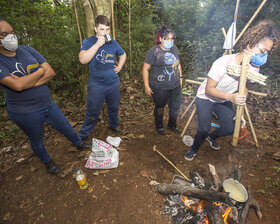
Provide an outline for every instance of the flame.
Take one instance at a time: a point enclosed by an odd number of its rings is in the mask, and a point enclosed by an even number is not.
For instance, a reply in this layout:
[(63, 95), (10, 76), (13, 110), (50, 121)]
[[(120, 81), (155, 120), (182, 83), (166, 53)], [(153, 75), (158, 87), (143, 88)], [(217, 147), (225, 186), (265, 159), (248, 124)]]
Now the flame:
[(205, 216), (205, 221), (204, 219), (205, 223), (205, 224), (209, 224), (209, 221), (207, 216)]
[(217, 202), (213, 202), (214, 205), (218, 206), (222, 205), (221, 204)]
[(227, 221), (228, 216), (232, 209), (231, 207), (228, 207), (225, 212), (222, 216), (224, 220), (224, 223), (227, 224), (228, 224)]

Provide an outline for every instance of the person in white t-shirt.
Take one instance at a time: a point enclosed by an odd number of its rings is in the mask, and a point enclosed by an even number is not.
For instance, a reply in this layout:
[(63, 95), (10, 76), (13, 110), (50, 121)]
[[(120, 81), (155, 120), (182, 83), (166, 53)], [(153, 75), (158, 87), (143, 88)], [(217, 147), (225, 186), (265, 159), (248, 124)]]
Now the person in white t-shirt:
[[(240, 65), (244, 55), (252, 55), (249, 69), (259, 72), (259, 67), (266, 63), (268, 55), (269, 55), (278, 47), (279, 41), (279, 31), (275, 24), (271, 21), (264, 20), (260, 22), (245, 33), (243, 39), (240, 43), (240, 52), (236, 54), (222, 56), (214, 62), (208, 74), (208, 78), (202, 83), (198, 90), (197, 94), (196, 105), (199, 125), (191, 149), (186, 153), (185, 158), (187, 161), (191, 161), (196, 155), (201, 145), (206, 138), (212, 148), (219, 151), (220, 147), (216, 141), (217, 137), (232, 135), (234, 130), (234, 121), (235, 113), (233, 109), (232, 103), (239, 105), (245, 105), (248, 92), (247, 87), (244, 95), (239, 95), (235, 92), (238, 90), (239, 79), (229, 76), (226, 72), (227, 65), (234, 64)], [(217, 116), (220, 123), (220, 127), (209, 133), (213, 111)], [(242, 116), (243, 125), (247, 124)]]

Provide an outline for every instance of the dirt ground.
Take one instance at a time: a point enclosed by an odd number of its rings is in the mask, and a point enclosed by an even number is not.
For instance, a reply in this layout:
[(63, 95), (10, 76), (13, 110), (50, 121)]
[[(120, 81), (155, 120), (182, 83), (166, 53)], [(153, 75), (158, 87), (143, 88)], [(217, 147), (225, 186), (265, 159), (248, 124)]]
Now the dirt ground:
[[(189, 148), (184, 145), (180, 136), (166, 130), (167, 136), (160, 136), (154, 129), (153, 113), (151, 100), (143, 94), (141, 83), (136, 80), (130, 84), (122, 82), (122, 99), (120, 113), (120, 127), (124, 132), (119, 150), (120, 159), (118, 168), (110, 170), (106, 173), (84, 168), (85, 162), (91, 150), (79, 152), (60, 134), (49, 126), (45, 127), (45, 145), (52, 158), (61, 169), (60, 175), (52, 175), (48, 174), (38, 158), (32, 154), (27, 138), (8, 120), (1, 121), (0, 174), (0, 224), (17, 223), (36, 224), (54, 223), (63, 224), (69, 223), (84, 224), (114, 223), (119, 224), (164, 224), (170, 223), (170, 218), (160, 213), (164, 208), (164, 196), (153, 191), (149, 184), (152, 179), (162, 183), (170, 183), (174, 175), (179, 173), (159, 155), (153, 151), (153, 145), (188, 176), (190, 172), (196, 171), (207, 181), (212, 182), (208, 164), (214, 165), (222, 178), (228, 177), (236, 164), (242, 173), (241, 182), (245, 186), (250, 187), (262, 211), (263, 218), (260, 222), (252, 208), (249, 214), (247, 224), (271, 224), (280, 223), (280, 175), (279, 148), (280, 144), (279, 111), (279, 97), (275, 96), (269, 98), (251, 97), (248, 105), (260, 146), (257, 149), (250, 134), (239, 142), (237, 147), (231, 146), (231, 136), (218, 139), (221, 149), (217, 151), (211, 150), (207, 142), (204, 143), (194, 160), (189, 162), (184, 159), (184, 155)], [(85, 108), (70, 100), (62, 106), (64, 112), (74, 127), (78, 131), (83, 120)], [(115, 136), (108, 128), (107, 122), (101, 116), (101, 121), (97, 124), (90, 137), (105, 140), (108, 135)], [(89, 185), (87, 189), (81, 190), (73, 178), (74, 168), (81, 168), (86, 173)], [(194, 137), (197, 120), (195, 117), (186, 133)], [(182, 131), (189, 114), (178, 120), (178, 127)], [(192, 97), (184, 97), (180, 113), (181, 115)], [(165, 124), (167, 124), (167, 108), (166, 110)], [(5, 108), (1, 108), (2, 115)], [(148, 177), (142, 174), (147, 173)]]

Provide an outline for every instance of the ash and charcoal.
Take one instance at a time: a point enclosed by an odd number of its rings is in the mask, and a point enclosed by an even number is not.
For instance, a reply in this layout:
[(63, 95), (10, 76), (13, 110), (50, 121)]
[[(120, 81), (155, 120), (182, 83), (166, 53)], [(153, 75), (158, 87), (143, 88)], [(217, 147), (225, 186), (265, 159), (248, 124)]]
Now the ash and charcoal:
[[(205, 222), (205, 218), (206, 214), (205, 212), (197, 213), (191, 208), (187, 209), (181, 198), (182, 197), (178, 194), (174, 195), (168, 195), (165, 199), (166, 206), (162, 213), (172, 217), (172, 223), (175, 224), (204, 224)], [(189, 204), (195, 204), (199, 202), (199, 199), (193, 199), (191, 203)]]
[[(203, 224), (207, 223), (212, 224), (224, 224), (224, 219), (223, 221), (222, 215), (225, 211), (228, 206), (227, 204), (221, 202), (215, 203), (204, 201), (202, 202), (200, 199), (188, 197), (178, 194), (173, 195), (169, 195), (165, 197), (165, 208), (161, 213), (170, 216), (173, 224)], [(191, 174), (192, 183), (187, 181), (183, 177), (175, 175), (171, 183), (173, 184), (185, 185), (207, 190), (210, 189), (214, 189), (214, 186), (204, 181), (205, 180), (201, 177), (195, 172)], [(230, 223), (238, 223), (238, 218), (239, 210), (241, 210), (243, 206), (242, 203), (239, 203), (233, 200), (234, 205), (231, 209), (229, 216), (231, 221)]]

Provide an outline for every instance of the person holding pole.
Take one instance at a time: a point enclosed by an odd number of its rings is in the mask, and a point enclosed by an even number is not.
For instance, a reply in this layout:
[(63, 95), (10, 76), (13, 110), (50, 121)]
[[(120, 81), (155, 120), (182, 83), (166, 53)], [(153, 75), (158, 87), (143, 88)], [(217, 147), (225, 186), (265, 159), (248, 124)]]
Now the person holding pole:
[(47, 151), (43, 142), (44, 132), (44, 124), (45, 122), (60, 132), (80, 150), (87, 148), (91, 148), (91, 145), (82, 142), (73, 128), (60, 109), (52, 99), (47, 84), (47, 82), (55, 76), (55, 72), (44, 57), (32, 47), (25, 45), (18, 45), (17, 37), (11, 25), (5, 20), (0, 18), (0, 85), (4, 91), (6, 107), (9, 117), (25, 132), (29, 139), (32, 150), (38, 156), (40, 160), (45, 166), (47, 171), (52, 174), (58, 174), (59, 168), (53, 161)]
[[(163, 121), (164, 107), (168, 102), (169, 110), (169, 117), (168, 128), (175, 133), (179, 134), (180, 133), (176, 126), (176, 123), (181, 101), (182, 72), (180, 63), (179, 52), (176, 46), (174, 46), (174, 40), (176, 39), (176, 35), (173, 30), (166, 26), (163, 26), (159, 31), (157, 36), (156, 45), (149, 50), (146, 56), (142, 71), (143, 79), (145, 88), (145, 92), (148, 96), (152, 96), (155, 105), (154, 112), (155, 121), (156, 129), (159, 134), (165, 135), (165, 132), (163, 128)], [(151, 69), (150, 76), (149, 73), (150, 68)]]
[[(118, 115), (120, 99), (120, 82), (118, 74), (121, 70), (126, 60), (126, 54), (116, 40), (111, 39), (110, 34), (110, 21), (106, 16), (100, 15), (95, 18), (95, 28), (96, 35), (90, 37), (83, 40), (79, 55), (80, 64), (89, 64), (89, 74), (87, 102), (87, 111), (81, 128), (78, 135), (83, 139), (87, 138), (97, 122), (104, 100), (106, 101), (108, 109), (109, 121), (109, 128), (119, 134), (123, 133), (118, 128), (119, 124)], [(115, 55), (119, 56), (119, 62), (116, 66)]]
[[(234, 123), (235, 112), (234, 114), (232, 103), (239, 105), (244, 105), (246, 102), (248, 91), (247, 87), (245, 90), (245, 95), (239, 95), (235, 92), (238, 90), (239, 79), (235, 77), (229, 76), (226, 72), (227, 65), (234, 64), (240, 65), (244, 55), (250, 55), (251, 57), (249, 69), (259, 72), (259, 67), (265, 64), (269, 54), (270, 56), (278, 46), (279, 42), (279, 30), (272, 21), (265, 20), (260, 22), (245, 33), (243, 39), (240, 43), (240, 52), (236, 54), (222, 56), (213, 63), (208, 75), (208, 77), (200, 86), (197, 93), (196, 105), (199, 125), (191, 149), (186, 153), (185, 158), (187, 161), (191, 161), (196, 155), (202, 143), (206, 138), (212, 149), (219, 151), (220, 147), (216, 140), (218, 138), (224, 136), (232, 135), (234, 130)], [(209, 133), (213, 111), (217, 116), (220, 123), (220, 127)], [(242, 117), (242, 126), (245, 126), (246, 122)]]

